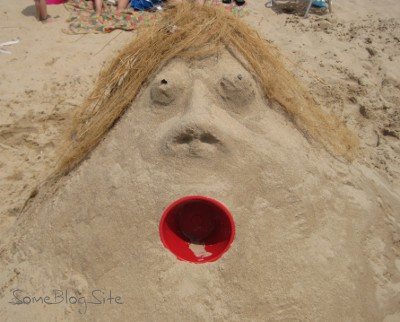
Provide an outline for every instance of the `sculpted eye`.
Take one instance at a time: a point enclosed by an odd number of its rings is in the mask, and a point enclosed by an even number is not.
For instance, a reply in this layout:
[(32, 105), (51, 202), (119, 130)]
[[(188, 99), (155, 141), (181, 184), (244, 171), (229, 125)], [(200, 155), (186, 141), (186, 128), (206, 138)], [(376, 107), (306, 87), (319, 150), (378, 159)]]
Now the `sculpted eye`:
[(226, 101), (231, 109), (236, 112), (239, 112), (242, 107), (247, 105), (254, 99), (255, 95), (255, 90), (252, 82), (250, 77), (246, 77), (239, 74), (234, 74), (236, 75), (231, 75), (221, 78), (217, 86), (218, 92), (224, 101)]
[(161, 79), (161, 80), (155, 83), (151, 88), (150, 95), (153, 102), (166, 106), (172, 103), (175, 99), (176, 98), (178, 93), (177, 94), (178, 89), (174, 86), (168, 82), (169, 81), (165, 79)]

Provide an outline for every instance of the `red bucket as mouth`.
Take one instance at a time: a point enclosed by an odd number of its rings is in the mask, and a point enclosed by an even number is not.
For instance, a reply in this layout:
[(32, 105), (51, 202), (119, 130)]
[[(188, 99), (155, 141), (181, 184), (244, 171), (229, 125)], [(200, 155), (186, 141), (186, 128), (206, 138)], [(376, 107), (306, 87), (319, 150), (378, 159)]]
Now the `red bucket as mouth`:
[(180, 199), (171, 204), (164, 212), (160, 221), (159, 230), (161, 240), (165, 247), (171, 251), (178, 259), (195, 263), (202, 263), (215, 261), (221, 257), (229, 248), (234, 239), (235, 229), (233, 218), (226, 207), (216, 200), (202, 196), (188, 196)]

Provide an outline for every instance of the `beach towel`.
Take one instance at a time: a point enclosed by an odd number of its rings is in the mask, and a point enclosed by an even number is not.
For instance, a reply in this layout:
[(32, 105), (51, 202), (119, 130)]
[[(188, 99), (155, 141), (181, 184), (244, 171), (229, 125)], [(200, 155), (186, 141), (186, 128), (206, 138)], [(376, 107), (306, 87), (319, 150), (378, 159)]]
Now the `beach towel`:
[(129, 11), (121, 13), (117, 11), (115, 7), (109, 5), (103, 0), (103, 12), (101, 16), (96, 16), (95, 13), (93, 1), (77, 0), (68, 0), (64, 5), (71, 15), (67, 20), (68, 27), (62, 31), (68, 34), (103, 33), (107, 33), (117, 29), (126, 30), (128, 31), (136, 29), (141, 25), (149, 25), (153, 24), (157, 21), (158, 16), (155, 12), (135, 11)]
[[(70, 34), (103, 33), (108, 33), (117, 29), (129, 31), (134, 30), (142, 26), (149, 26), (157, 23), (160, 17), (160, 13), (156, 11), (148, 11), (126, 10), (126, 12), (120, 13), (116, 10), (115, 6), (112, 6), (105, 1), (103, 1), (103, 12), (101, 16), (95, 16), (94, 1), (78, 0), (68, 0), (64, 5), (71, 15), (67, 20), (69, 24), (67, 28), (63, 29), (63, 32)], [(233, 3), (231, 4), (224, 4), (219, 0), (207, 0), (207, 5), (215, 5), (240, 17), (247, 15), (250, 11), (246, 10), (243, 6), (238, 6)]]

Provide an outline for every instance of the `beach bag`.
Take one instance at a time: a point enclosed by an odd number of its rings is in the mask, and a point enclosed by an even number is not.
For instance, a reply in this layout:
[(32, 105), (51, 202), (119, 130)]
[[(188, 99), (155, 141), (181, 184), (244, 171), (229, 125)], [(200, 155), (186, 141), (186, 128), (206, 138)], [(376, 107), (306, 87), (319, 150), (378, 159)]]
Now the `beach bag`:
[(131, 0), (130, 5), (130, 6), (136, 10), (142, 11), (147, 10), (153, 9), (155, 6), (160, 5), (162, 1), (160, 0)]

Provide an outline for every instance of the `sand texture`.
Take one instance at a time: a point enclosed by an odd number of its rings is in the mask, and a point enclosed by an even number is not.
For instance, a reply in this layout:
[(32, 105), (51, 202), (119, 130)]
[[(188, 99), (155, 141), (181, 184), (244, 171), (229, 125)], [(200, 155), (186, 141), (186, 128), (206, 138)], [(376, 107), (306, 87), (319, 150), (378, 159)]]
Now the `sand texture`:
[[(70, 132), (73, 116), (95, 87), (100, 72), (138, 33), (115, 31), (109, 34), (65, 35), (61, 31), (68, 16), (62, 6), (49, 6), (49, 13), (61, 16), (49, 25), (35, 22), (33, 2), (25, 0), (1, 3), (0, 42), (18, 38), (21, 42), (6, 48), (11, 54), (0, 54), (0, 321), (374, 321), (400, 322), (400, 7), (397, 0), (334, 1), (334, 13), (323, 15), (313, 11), (306, 20), (298, 14), (299, 8), (288, 1), (278, 1), (274, 8), (267, 8), (264, 1), (249, 1), (250, 15), (240, 18), (257, 31), (265, 43), (280, 52), (285, 66), (309, 92), (322, 112), (336, 117), (358, 140), (352, 160), (335, 153), (307, 131), (306, 119), (297, 119), (267, 94), (259, 79), (242, 57), (225, 48), (206, 58), (188, 60), (181, 57), (174, 58), (152, 72), (126, 111), (86, 157), (65, 175), (49, 180), (59, 161), (61, 143), (78, 141)], [(231, 212), (236, 224), (236, 237), (229, 251), (216, 262), (197, 265), (177, 260), (160, 242), (158, 228), (161, 214), (174, 200), (187, 195), (204, 195), (220, 200)], [(204, 256), (205, 249), (194, 247), (199, 256)], [(294, 89), (289, 81), (287, 91)]]

